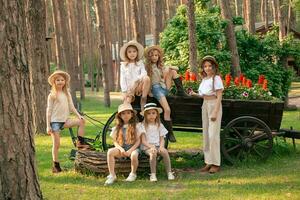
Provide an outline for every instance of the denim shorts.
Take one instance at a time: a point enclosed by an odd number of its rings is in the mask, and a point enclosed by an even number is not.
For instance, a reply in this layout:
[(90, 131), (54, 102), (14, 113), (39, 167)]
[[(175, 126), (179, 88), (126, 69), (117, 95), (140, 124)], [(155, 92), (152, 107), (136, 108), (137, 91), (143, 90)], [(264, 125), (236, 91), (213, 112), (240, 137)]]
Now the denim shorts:
[(169, 91), (165, 88), (161, 87), (161, 85), (159, 84), (155, 84), (153, 85), (152, 86), (152, 93), (155, 99), (156, 98), (158, 101), (162, 98), (160, 97), (164, 97), (168, 95)]
[(54, 132), (59, 132), (64, 129), (64, 126), (65, 122), (51, 122), (50, 125), (53, 133)]

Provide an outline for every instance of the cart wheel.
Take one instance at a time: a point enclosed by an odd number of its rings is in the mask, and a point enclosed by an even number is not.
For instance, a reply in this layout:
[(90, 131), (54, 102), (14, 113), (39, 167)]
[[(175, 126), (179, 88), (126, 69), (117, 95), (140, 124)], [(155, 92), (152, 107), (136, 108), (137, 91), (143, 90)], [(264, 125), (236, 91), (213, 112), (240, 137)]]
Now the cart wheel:
[(107, 121), (104, 127), (103, 126), (102, 137), (102, 146), (104, 151), (106, 151), (109, 149), (107, 148), (113, 147), (113, 143), (111, 138), (111, 140), (108, 140), (106, 139), (111, 137), (109, 136), (111, 132), (112, 128), (113, 126), (114, 128), (114, 124), (113, 124), (115, 117), (117, 113), (118, 112), (116, 112), (111, 115), (111, 116)]
[(270, 154), (272, 152), (273, 140), (270, 128), (261, 120), (254, 117), (247, 116), (243, 116), (235, 119), (228, 123), (224, 129), (221, 135), (221, 149), (224, 156), (226, 160), (233, 164), (238, 161), (245, 159), (249, 159), (262, 160), (266, 159)]

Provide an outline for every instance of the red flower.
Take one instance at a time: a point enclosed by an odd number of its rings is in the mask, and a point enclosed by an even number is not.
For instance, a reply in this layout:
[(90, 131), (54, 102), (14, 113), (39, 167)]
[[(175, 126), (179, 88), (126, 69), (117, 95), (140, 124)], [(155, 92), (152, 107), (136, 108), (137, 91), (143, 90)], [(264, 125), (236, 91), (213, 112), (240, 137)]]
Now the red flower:
[(226, 87), (230, 86), (230, 83), (232, 78), (230, 74), (226, 74), (225, 79), (225, 83)]
[(237, 87), (238, 85), (239, 87), (240, 83), (239, 77), (235, 77), (234, 83)]
[(242, 82), (244, 77), (244, 74), (241, 73), (239, 77), (239, 81)]
[(263, 75), (259, 75), (258, 82), (258, 84), (262, 85), (265, 79), (265, 76)]
[(246, 86), (249, 88), (253, 87), (252, 86), (252, 81), (249, 79), (247, 79)]
[(183, 78), (181, 74), (180, 77), (179, 77), (182, 82), (183, 80)]
[(190, 73), (188, 69), (185, 73), (185, 81), (189, 81), (190, 79)]
[(191, 72), (190, 75), (190, 81), (194, 81), (193, 82), (197, 81), (197, 77), (195, 73)]
[(263, 85), (262, 86), (263, 90), (267, 90), (268, 89), (267, 86), (268, 81), (265, 79), (264, 78)]
[(246, 86), (247, 78), (245, 77), (243, 77), (242, 81), (242, 85), (245, 86)]

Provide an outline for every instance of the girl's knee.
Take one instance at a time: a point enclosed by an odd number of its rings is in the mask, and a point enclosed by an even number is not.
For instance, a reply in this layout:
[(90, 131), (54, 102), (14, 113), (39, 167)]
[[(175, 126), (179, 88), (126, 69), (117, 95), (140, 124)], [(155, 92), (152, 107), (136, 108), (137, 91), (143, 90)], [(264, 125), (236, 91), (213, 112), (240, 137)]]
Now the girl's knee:
[(150, 153), (149, 156), (150, 156), (150, 160), (158, 158), (157, 157), (157, 153)]
[(132, 152), (130, 156), (131, 159), (138, 159), (138, 156), (139, 154), (136, 150)]
[(146, 75), (146, 76), (143, 77), (143, 82), (146, 83), (150, 83), (150, 77)]

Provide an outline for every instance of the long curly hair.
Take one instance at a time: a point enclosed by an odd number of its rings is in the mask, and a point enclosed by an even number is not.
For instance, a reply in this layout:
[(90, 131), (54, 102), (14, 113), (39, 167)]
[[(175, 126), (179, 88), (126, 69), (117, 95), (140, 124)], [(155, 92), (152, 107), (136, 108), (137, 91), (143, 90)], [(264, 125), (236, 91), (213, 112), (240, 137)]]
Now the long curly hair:
[[(162, 72), (163, 68), (163, 57), (160, 52), (156, 49), (153, 49), (149, 51), (147, 55), (145, 55), (145, 63), (146, 61), (145, 65), (147, 73), (151, 80), (153, 72), (152, 67), (153, 64), (156, 64), (159, 70), (160, 68), (161, 72)], [(157, 62), (158, 63), (152, 63), (151, 58), (155, 50), (156, 51), (159, 53), (159, 58)], [(163, 77), (163, 73), (160, 74), (162, 74), (162, 79)]]
[[(125, 141), (126, 139), (126, 144), (134, 144), (136, 141), (137, 137), (136, 130), (136, 126), (138, 122), (136, 114), (132, 111), (132, 117), (129, 121), (128, 123), (128, 127), (126, 130), (126, 136)], [(123, 134), (122, 129), (125, 124), (124, 123), (123, 119), (121, 117), (121, 113), (123, 112), (121, 112), (116, 115), (116, 129), (117, 137), (116, 139), (119, 145), (120, 143), (121, 147), (124, 143)]]

